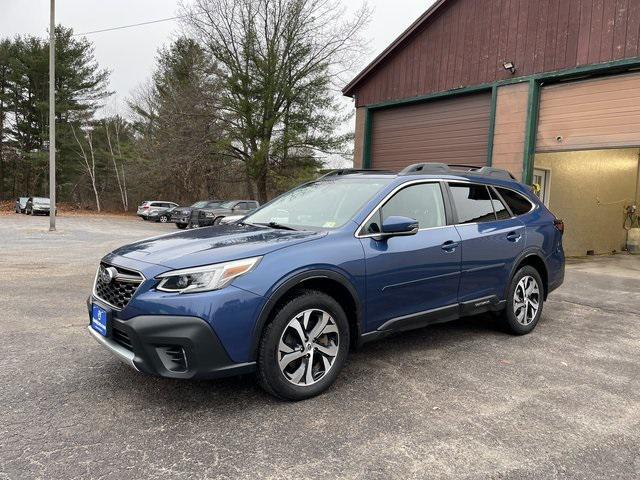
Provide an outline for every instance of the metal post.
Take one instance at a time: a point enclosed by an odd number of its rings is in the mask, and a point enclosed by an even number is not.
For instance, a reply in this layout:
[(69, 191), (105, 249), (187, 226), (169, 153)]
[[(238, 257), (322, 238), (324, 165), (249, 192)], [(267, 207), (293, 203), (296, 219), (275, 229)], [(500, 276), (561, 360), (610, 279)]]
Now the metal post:
[(50, 5), (50, 26), (49, 69), (49, 187), (50, 209), (50, 224), (49, 231), (56, 231), (56, 181), (55, 154), (56, 150), (55, 133), (55, 0), (51, 0)]

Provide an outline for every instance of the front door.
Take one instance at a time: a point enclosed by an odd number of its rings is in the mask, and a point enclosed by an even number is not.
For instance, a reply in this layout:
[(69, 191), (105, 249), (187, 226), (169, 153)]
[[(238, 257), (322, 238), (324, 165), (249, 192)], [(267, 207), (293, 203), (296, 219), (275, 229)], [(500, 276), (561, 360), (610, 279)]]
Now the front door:
[(512, 218), (511, 214), (493, 190), (484, 185), (467, 183), (453, 183), (449, 185), (457, 217), (457, 228), (462, 240), (461, 276), (459, 298), (464, 312), (466, 306), (471, 311), (488, 303), (495, 303), (503, 298), (513, 263), (523, 250), (525, 243), (526, 228), (518, 218)]
[[(366, 303), (367, 331), (391, 328), (397, 329), (410, 328), (431, 315), (435, 318), (445, 319), (448, 314), (457, 314), (457, 295), (459, 280), (461, 255), (460, 238), (454, 226), (447, 225), (442, 186), (437, 182), (410, 185), (400, 190), (383, 205), (364, 226), (360, 234), (365, 255), (367, 279), (367, 299)], [(416, 235), (377, 239), (374, 234), (379, 233), (385, 218), (398, 215), (418, 220), (419, 230)]]

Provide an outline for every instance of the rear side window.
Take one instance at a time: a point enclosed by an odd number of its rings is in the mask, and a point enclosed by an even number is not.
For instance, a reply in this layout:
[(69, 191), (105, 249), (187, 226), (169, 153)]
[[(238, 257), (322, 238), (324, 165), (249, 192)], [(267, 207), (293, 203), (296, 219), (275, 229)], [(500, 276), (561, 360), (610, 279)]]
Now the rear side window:
[(470, 184), (456, 184), (454, 183), (449, 185), (452, 193), (459, 224), (480, 223), (495, 221), (496, 217), (494, 210), (493, 203), (486, 185)]
[(492, 200), (493, 206), (498, 220), (505, 220), (511, 218), (511, 214), (505, 204), (501, 201), (499, 197), (493, 189), (489, 189)]
[(506, 189), (502, 188), (496, 188), (500, 195), (504, 200), (507, 204), (515, 216), (523, 215), (531, 211), (533, 206), (531, 202), (521, 195), (511, 190)]

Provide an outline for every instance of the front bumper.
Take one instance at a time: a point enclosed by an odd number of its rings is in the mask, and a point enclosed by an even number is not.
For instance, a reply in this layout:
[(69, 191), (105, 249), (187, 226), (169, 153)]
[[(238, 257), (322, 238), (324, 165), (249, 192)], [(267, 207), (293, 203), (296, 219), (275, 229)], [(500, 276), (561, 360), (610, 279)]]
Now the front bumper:
[(106, 338), (89, 326), (90, 333), (101, 345), (126, 364), (141, 372), (168, 378), (216, 378), (252, 372), (255, 368), (255, 362), (245, 363), (236, 363), (231, 360), (215, 333), (205, 321), (196, 317), (155, 315), (134, 317), (127, 320), (122, 320), (110, 315)]

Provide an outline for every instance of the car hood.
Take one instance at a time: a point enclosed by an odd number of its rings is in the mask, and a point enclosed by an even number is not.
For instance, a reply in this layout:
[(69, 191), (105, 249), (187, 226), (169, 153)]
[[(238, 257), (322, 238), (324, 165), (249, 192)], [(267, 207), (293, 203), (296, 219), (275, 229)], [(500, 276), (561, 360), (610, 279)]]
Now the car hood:
[(144, 240), (121, 247), (106, 258), (119, 256), (176, 269), (185, 268), (263, 255), (282, 248), (304, 242), (321, 238), (327, 234), (325, 232), (277, 230), (273, 228), (240, 224), (230, 224), (185, 231)]
[(192, 210), (192, 208), (190, 207), (176, 207), (174, 211), (171, 213), (190, 213)]
[(209, 212), (217, 214), (233, 213), (230, 209), (221, 208), (200, 208), (202, 209), (197, 209), (198, 211)]

